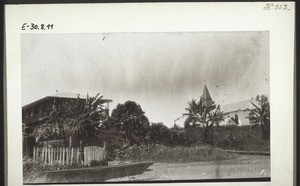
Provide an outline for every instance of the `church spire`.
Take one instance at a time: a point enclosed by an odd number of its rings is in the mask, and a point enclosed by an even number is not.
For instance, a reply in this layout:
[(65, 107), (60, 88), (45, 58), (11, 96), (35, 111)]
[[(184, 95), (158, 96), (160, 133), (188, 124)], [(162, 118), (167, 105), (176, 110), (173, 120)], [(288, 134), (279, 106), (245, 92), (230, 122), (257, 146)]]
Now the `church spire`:
[(205, 84), (202, 95), (203, 102), (203, 106), (207, 106), (205, 107), (211, 106), (215, 103), (213, 102), (207, 87)]
[(202, 97), (206, 100), (212, 100), (212, 99), (206, 85), (205, 84), (203, 91)]

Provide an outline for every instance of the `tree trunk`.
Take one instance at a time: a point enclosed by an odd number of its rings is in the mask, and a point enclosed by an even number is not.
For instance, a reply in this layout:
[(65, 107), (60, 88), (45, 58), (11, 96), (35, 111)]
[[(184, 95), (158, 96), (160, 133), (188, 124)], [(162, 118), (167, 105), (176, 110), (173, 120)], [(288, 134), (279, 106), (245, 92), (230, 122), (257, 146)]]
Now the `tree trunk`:
[(72, 145), (72, 136), (70, 136), (69, 139), (69, 146), (71, 149)]

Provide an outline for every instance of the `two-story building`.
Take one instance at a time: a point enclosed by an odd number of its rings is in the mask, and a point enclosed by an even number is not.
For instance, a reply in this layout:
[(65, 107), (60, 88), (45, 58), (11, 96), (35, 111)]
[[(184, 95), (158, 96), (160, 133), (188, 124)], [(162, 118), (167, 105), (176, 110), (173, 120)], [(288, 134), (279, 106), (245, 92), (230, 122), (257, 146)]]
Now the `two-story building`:
[[(58, 93), (53, 95), (47, 96), (31, 103), (23, 106), (22, 109), (22, 125), (23, 129), (30, 127), (33, 131), (34, 132), (41, 132), (42, 128), (42, 124), (43, 125), (45, 120), (50, 113), (53, 108), (71, 101), (74, 100), (79, 100), (85, 102), (87, 97), (88, 96), (83, 96), (78, 94), (65, 92), (61, 92), (63, 93)], [(113, 101), (109, 99), (101, 99), (101, 100), (100, 104), (105, 105), (105, 111), (104, 111), (106, 115), (109, 115), (109, 104)], [(31, 151), (29, 146), (27, 143), (27, 139), (25, 135), (23, 135), (23, 149), (27, 154), (30, 150)], [(55, 127), (54, 125), (53, 130)]]

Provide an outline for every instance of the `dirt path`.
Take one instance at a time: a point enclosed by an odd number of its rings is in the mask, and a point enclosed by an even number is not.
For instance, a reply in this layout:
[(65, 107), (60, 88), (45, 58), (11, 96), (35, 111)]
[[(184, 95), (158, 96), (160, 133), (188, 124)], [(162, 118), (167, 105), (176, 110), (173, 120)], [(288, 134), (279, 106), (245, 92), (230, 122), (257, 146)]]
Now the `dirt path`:
[(136, 181), (141, 180), (145, 181), (158, 180), (183, 180), (187, 179), (191, 180), (198, 179), (211, 179), (234, 178), (251, 178), (266, 177), (270, 177), (270, 156), (248, 155), (242, 155), (237, 159), (224, 161), (210, 162), (202, 162), (180, 163), (155, 163), (146, 171), (143, 174), (129, 177), (125, 177), (108, 180), (109, 181)]

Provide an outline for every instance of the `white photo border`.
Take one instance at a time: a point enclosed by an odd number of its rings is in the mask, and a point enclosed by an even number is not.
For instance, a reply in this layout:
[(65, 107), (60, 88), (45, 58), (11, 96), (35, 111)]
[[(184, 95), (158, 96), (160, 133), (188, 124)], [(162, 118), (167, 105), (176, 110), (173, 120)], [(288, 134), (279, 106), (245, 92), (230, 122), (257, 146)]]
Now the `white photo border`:
[[(6, 176), (8, 185), (23, 185), (22, 166), (21, 89), (21, 67), (20, 38), (22, 33), (105, 33), (128, 32), (190, 32), (235, 31), (269, 31), (270, 35), (270, 84), (271, 126), (271, 182), (215, 183), (208, 183), (212, 185), (285, 185), (292, 185), (294, 172), (294, 136), (295, 132), (294, 113), (294, 56), (295, 2), (283, 2), (288, 5), (289, 10), (265, 10), (266, 2), (248, 2), (246, 3), (151, 3), (91, 4), (58, 4), (36, 5), (5, 5), (5, 37), (6, 57), (4, 78), (6, 82), (5, 93), (6, 97), (5, 120), (6, 146)], [(43, 31), (39, 30), (22, 29), (23, 23), (53, 24), (55, 29)], [(202, 183), (179, 183), (183, 185), (194, 185)], [(161, 185), (157, 183), (152, 185)]]

